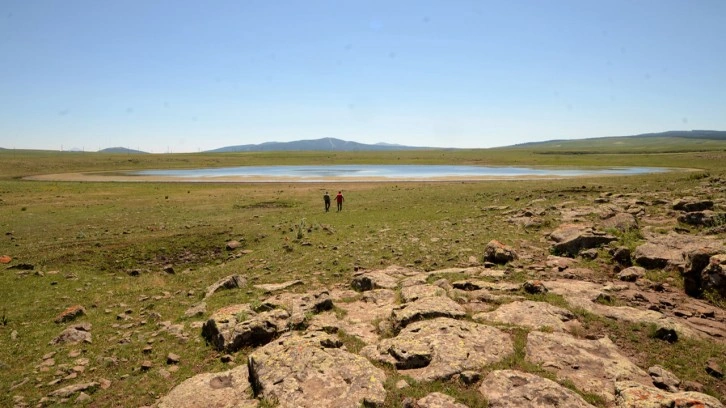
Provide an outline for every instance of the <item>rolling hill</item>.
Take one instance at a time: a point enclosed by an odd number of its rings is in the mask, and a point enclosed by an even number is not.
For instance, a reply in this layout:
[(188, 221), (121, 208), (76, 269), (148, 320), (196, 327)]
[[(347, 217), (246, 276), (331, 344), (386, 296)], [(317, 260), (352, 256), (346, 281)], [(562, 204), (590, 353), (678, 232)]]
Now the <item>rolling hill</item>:
[(293, 142), (268, 142), (260, 144), (249, 144), (245, 145), (229, 146), (207, 151), (211, 153), (240, 152), (286, 151), (385, 151), (430, 149), (425, 147), (415, 147), (384, 143), (372, 144), (367, 144), (333, 138), (320, 138), (322, 139), (291, 141)]

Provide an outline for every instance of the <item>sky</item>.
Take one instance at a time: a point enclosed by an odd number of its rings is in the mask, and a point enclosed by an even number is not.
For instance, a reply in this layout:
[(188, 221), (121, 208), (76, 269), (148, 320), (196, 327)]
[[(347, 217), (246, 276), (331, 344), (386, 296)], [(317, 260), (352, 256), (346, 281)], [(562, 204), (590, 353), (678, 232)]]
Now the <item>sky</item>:
[(726, 0), (587, 0), (477, 1), (447, 0), (287, 1), (263, 0), (205, 1), (1, 0), (0, 5), (0, 148), (94, 151), (117, 146), (157, 153), (197, 152), (227, 146), (331, 137), (366, 143), (386, 142), (413, 146), (483, 148), (554, 139), (572, 139), (694, 129), (726, 130)]

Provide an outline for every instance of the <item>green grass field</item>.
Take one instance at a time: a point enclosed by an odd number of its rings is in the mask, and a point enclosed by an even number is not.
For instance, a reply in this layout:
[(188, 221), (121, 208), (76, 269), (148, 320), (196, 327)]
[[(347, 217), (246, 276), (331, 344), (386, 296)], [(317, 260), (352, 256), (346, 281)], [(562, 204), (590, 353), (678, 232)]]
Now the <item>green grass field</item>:
[[(34, 265), (30, 271), (0, 269), (0, 406), (12, 406), (15, 397), (32, 406), (57, 386), (48, 383), (71, 372), (75, 360), (68, 351), (77, 350), (90, 361), (88, 368), (68, 383), (101, 377), (111, 381), (111, 388), (94, 392), (92, 406), (118, 406), (150, 404), (182, 380), (196, 373), (225, 369), (217, 353), (203, 343), (198, 329), (188, 330), (190, 337), (185, 344), (159, 329), (157, 320), (185, 324), (184, 310), (200, 301), (207, 286), (222, 277), (239, 272), (256, 284), (301, 279), (310, 287), (348, 283), (356, 266), (370, 269), (399, 264), (430, 271), (467, 263), (470, 256), (479, 258), (486, 243), (493, 238), (519, 246), (537, 243), (542, 234), (504, 222), (499, 214), (485, 210), (490, 206), (507, 206), (516, 211), (536, 199), (543, 208), (566, 200), (587, 204), (604, 192), (646, 195), (656, 192), (687, 190), (705, 174), (726, 179), (726, 147), (718, 150), (673, 153), (611, 154), (542, 154), (542, 150), (506, 149), (480, 150), (442, 150), (376, 153), (287, 153), (128, 155), (0, 150), (0, 255), (12, 256), (13, 262)], [(43, 182), (22, 180), (23, 176), (54, 173), (273, 164), (338, 164), (343, 163), (452, 164), (566, 166), (654, 166), (696, 168), (702, 170), (643, 176), (534, 181), (301, 184)], [(52, 321), (60, 311), (76, 303), (85, 306), (94, 338), (92, 345), (61, 347), (47, 345), (63, 328)], [(224, 305), (261, 300), (261, 291), (226, 291), (209, 299), (208, 313)], [(169, 351), (183, 356), (179, 369), (166, 379), (155, 371), (140, 371), (141, 360), (150, 359), (158, 369)], [(343, 213), (323, 212), (323, 191), (343, 190), (346, 200)], [(650, 360), (682, 358), (680, 347), (641, 351)], [(720, 345), (689, 344), (699, 359), (726, 352)], [(452, 384), (433, 384), (430, 389), (446, 389), (466, 400), (471, 391)], [(238, 239), (250, 253), (231, 256), (224, 243)], [(55, 366), (40, 367), (43, 354), (57, 350)], [(628, 327), (613, 328), (624, 338), (633, 335)], [(154, 346), (152, 355), (141, 354), (147, 344)], [(137, 278), (126, 273), (133, 268), (142, 271)], [(549, 218), (545, 225), (557, 226), (560, 220)], [(166, 265), (172, 265), (175, 274), (162, 272)], [(118, 320), (117, 315), (127, 313), (131, 320)], [(712, 388), (707, 376), (696, 378)], [(640, 336), (634, 336), (633, 347), (639, 347)]]

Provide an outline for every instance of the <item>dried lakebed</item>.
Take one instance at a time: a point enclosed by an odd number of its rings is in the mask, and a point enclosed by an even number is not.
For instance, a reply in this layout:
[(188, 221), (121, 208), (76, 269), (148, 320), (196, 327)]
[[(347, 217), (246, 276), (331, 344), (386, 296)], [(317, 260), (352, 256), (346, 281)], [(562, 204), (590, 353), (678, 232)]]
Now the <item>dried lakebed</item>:
[(353, 182), (376, 181), (461, 181), (480, 180), (560, 178), (591, 176), (617, 176), (661, 173), (675, 170), (667, 168), (645, 167), (568, 168), (545, 168), (501, 166), (425, 165), (300, 165), (296, 166), (246, 166), (217, 168), (175, 169), (58, 174), (28, 177), (35, 180), (137, 181), (218, 182), (314, 182), (337, 181)]

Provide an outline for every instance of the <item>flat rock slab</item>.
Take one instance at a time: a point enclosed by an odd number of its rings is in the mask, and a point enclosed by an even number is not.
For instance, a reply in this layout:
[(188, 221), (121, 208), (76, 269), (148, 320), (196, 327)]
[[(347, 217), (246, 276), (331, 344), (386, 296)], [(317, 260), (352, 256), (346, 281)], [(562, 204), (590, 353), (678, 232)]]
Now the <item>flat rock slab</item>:
[(320, 330), (330, 332), (336, 332), (341, 329), (347, 334), (356, 336), (367, 344), (372, 344), (377, 342), (379, 338), (377, 331), (377, 323), (391, 316), (397, 297), (394, 291), (386, 289), (377, 289), (363, 293), (360, 300), (352, 302), (338, 302), (337, 307), (346, 312), (339, 320), (335, 313), (322, 313), (313, 317), (310, 323), (309, 330)]
[(673, 268), (679, 269), (685, 267), (687, 254), (699, 250), (705, 250), (715, 253), (726, 251), (726, 247), (715, 237), (704, 236), (684, 235), (671, 232), (665, 235), (650, 235), (646, 237), (647, 242), (637, 247), (633, 255), (634, 260), (640, 265), (646, 268), (652, 269)]
[(491, 408), (542, 408), (557, 407), (580, 408), (592, 408), (593, 406), (585, 401), (575, 392), (566, 388), (551, 380), (535, 375), (514, 370), (498, 370), (490, 373), (483, 381), (479, 389), (480, 393), (486, 398)]
[(384, 385), (386, 378), (383, 370), (377, 368), (364, 358), (341, 349), (341, 342), (334, 336), (320, 332), (313, 332), (303, 335), (289, 333), (250, 354), (248, 362), (250, 376), (256, 396), (278, 401), (278, 407), (300, 408), (378, 406), (382, 406), (386, 396)]
[(92, 343), (92, 335), (90, 332), (92, 325), (89, 323), (84, 322), (71, 325), (61, 332), (57, 337), (50, 341), (49, 345), (67, 344)]
[(203, 373), (190, 378), (175, 387), (165, 396), (160, 399), (157, 408), (197, 407), (234, 408), (253, 408), (258, 406), (259, 402), (253, 398), (250, 391), (251, 387), (249, 380), (249, 371), (247, 365), (242, 365), (231, 370), (217, 373)]
[(313, 313), (313, 314), (332, 309), (333, 303), (327, 290), (320, 290), (301, 294), (291, 293), (284, 293), (273, 296), (266, 299), (262, 302), (264, 308), (278, 308), (287, 310), (290, 315), (291, 324), (298, 326), (304, 322), (306, 314)]
[(426, 284), (420, 284), (411, 286), (403, 287), (401, 291), (401, 298), (403, 302), (412, 302), (424, 298), (429, 297), (442, 296), (446, 296), (446, 291), (440, 287), (434, 285)]
[(434, 392), (416, 401), (415, 408), (470, 408), (463, 404), (456, 402), (455, 398), (445, 394)]
[(463, 307), (448, 297), (426, 297), (413, 302), (403, 304), (393, 309), (391, 317), (396, 327), (401, 328), (406, 326), (410, 323), (417, 321), (439, 317), (462, 318), (466, 316), (466, 312)]
[(608, 234), (594, 230), (589, 226), (573, 224), (563, 224), (550, 234), (550, 238), (555, 242), (553, 249), (558, 253), (574, 257), (582, 250), (587, 249), (596, 248), (616, 240), (617, 238)]
[(492, 312), (482, 313), (472, 316), (475, 321), (489, 321), (515, 325), (538, 330), (547, 327), (555, 331), (567, 331), (567, 327), (566, 323), (575, 319), (574, 314), (567, 310), (544, 302), (538, 302), (526, 300), (504, 304)]
[(275, 284), (263, 284), (253, 285), (255, 288), (263, 290), (267, 292), (273, 292), (304, 284), (303, 280), (294, 280)]
[(420, 381), (446, 380), (457, 374), (470, 370), (478, 370), (485, 366), (499, 361), (514, 352), (513, 343), (509, 335), (496, 328), (468, 321), (461, 321), (448, 318), (437, 318), (432, 320), (412, 323), (400, 332), (396, 337), (382, 340), (378, 345), (363, 347), (361, 354), (373, 360), (393, 365), (402, 373)]
[(396, 289), (399, 285), (399, 279), (386, 272), (384, 269), (379, 271), (373, 271), (365, 272), (355, 276), (350, 285), (357, 291), (366, 291), (376, 289)]
[(617, 287), (613, 286), (573, 280), (557, 280), (544, 282), (550, 292), (563, 296), (570, 305), (584, 309), (594, 314), (616, 320), (637, 323), (653, 324), (660, 328), (675, 330), (681, 336), (692, 338), (698, 338), (702, 337), (701, 333), (675, 318), (668, 317), (662, 313), (651, 310), (643, 310), (628, 306), (609, 306), (595, 302), (598, 297), (611, 291)]
[(212, 296), (215, 293), (222, 290), (231, 289), (236, 289), (245, 286), (247, 282), (246, 278), (245, 278), (240, 275), (231, 275), (221, 279), (208, 287), (206, 291), (205, 298)]
[(526, 360), (536, 364), (541, 364), (544, 369), (555, 373), (558, 377), (570, 380), (579, 390), (601, 396), (610, 403), (615, 399), (614, 380), (631, 380), (644, 384), (651, 384), (651, 380), (647, 373), (635, 365), (620, 352), (615, 344), (606, 337), (596, 340), (582, 340), (563, 333), (546, 333), (534, 331), (529, 333), (527, 340), (526, 353)]
[(615, 388), (617, 396), (615, 401), (618, 408), (691, 408), (695, 407), (702, 408), (723, 408), (724, 406), (715, 398), (708, 395), (696, 392), (683, 392), (671, 393), (651, 387), (645, 386), (636, 382), (629, 381), (615, 382)]

